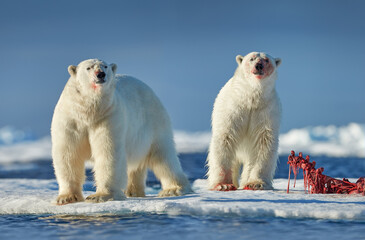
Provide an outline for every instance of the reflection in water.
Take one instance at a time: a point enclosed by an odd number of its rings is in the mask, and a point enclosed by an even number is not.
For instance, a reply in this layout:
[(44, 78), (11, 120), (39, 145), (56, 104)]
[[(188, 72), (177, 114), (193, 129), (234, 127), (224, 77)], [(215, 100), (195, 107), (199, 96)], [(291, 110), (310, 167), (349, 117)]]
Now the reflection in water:
[(163, 232), (171, 232), (171, 228), (165, 228), (161, 229), (161, 226), (166, 225), (177, 224), (177, 218), (174, 222), (170, 221), (175, 218), (165, 214), (151, 214), (127, 213), (122, 215), (108, 214), (77, 215), (55, 215), (38, 217), (38, 220), (49, 228), (54, 229), (56, 233), (57, 237), (64, 238), (68, 236), (72, 236), (79, 235), (91, 237), (102, 236), (108, 237), (120, 235), (134, 237), (138, 236), (138, 234), (155, 234), (159, 235)]
[(101, 225), (104, 223), (108, 223), (112, 224), (115, 223), (125, 217), (127, 219), (133, 217), (134, 214), (130, 213), (131, 214), (126, 214), (122, 216), (118, 215), (110, 214), (104, 214), (82, 215), (53, 215), (44, 217), (40, 217), (39, 219), (49, 223), (50, 224), (58, 225), (67, 224), (67, 225), (72, 224), (78, 224), (83, 223), (90, 224)]
[(108, 232), (109, 230), (116, 231), (127, 231), (132, 230), (132, 231), (136, 228), (140, 228), (141, 223), (162, 225), (165, 221), (166, 224), (166, 215), (151, 214), (151, 215), (145, 214), (131, 213), (127, 213), (122, 215), (108, 214), (77, 215), (53, 215), (49, 216), (39, 217), (39, 219), (50, 226), (55, 226), (68, 229), (73, 228), (91, 228), (95, 231), (101, 231)]

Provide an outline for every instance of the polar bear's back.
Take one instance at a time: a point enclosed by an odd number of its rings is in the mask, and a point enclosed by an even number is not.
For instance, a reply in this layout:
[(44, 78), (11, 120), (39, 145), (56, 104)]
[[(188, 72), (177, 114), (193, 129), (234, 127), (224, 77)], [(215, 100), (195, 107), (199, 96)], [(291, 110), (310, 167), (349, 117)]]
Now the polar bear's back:
[(152, 89), (143, 82), (140, 80), (134, 77), (127, 75), (121, 74), (117, 74), (116, 77), (117, 81), (117, 85), (118, 91), (122, 91), (122, 93), (124, 89), (128, 89), (130, 90), (134, 89), (135, 90), (148, 91), (152, 91)]
[(153, 124), (150, 129), (159, 129), (163, 128), (167, 130), (171, 128), (170, 120), (167, 112), (158, 98), (150, 87), (141, 81), (133, 77), (126, 75), (116, 75), (117, 81), (116, 91), (118, 92), (125, 109), (128, 113), (126, 115), (131, 117), (131, 121), (136, 122), (134, 123), (140, 122), (141, 126)]
[[(136, 89), (134, 90), (142, 89), (140, 90), (144, 89), (144, 91), (153, 91), (147, 85), (138, 79), (134, 77), (127, 75), (118, 74), (116, 75), (117, 83), (117, 90), (123, 92), (123, 89)], [(147, 90), (148, 89), (150, 90)]]
[(122, 125), (126, 132), (125, 138), (127, 139), (125, 148), (126, 150), (128, 164), (131, 169), (137, 168), (140, 160), (146, 156), (150, 150), (152, 145), (157, 141), (161, 145), (161, 141), (166, 142), (172, 141), (172, 132), (170, 120), (167, 112), (160, 101), (151, 88), (141, 81), (133, 77), (125, 75), (116, 75), (117, 80), (116, 89), (116, 93), (119, 103), (122, 108), (122, 116), (120, 121), (118, 120)]
[(136, 107), (141, 108), (147, 109), (145, 108), (151, 107), (158, 111), (161, 110), (165, 111), (160, 101), (151, 88), (143, 82), (131, 76), (125, 75), (120, 75), (116, 75), (117, 81), (116, 90), (120, 95), (123, 101), (126, 105), (131, 106), (135, 105), (134, 108), (136, 111)]

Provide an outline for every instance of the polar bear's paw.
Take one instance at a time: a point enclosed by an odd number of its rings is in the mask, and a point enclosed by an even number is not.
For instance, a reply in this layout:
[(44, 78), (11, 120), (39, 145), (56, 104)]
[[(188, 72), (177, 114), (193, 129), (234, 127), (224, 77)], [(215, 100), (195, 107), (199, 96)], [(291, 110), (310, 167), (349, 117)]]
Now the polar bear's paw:
[(79, 202), (84, 201), (83, 196), (79, 194), (61, 194), (63, 195), (59, 195), (56, 200), (57, 205), (63, 205), (71, 203)]
[(99, 202), (113, 201), (124, 200), (125, 198), (126, 197), (121, 194), (105, 194), (98, 193), (90, 195), (85, 199), (86, 202), (101, 203)]
[(128, 197), (145, 197), (145, 192), (142, 190), (138, 190), (140, 191), (133, 189), (135, 190), (129, 189), (128, 188), (125, 192), (125, 195)]
[(212, 190), (221, 191), (233, 191), (238, 189), (233, 185), (235, 184), (230, 184), (220, 183), (216, 185)]
[(184, 192), (181, 187), (173, 187), (175, 188), (164, 189), (159, 192), (158, 197), (167, 197), (180, 196), (184, 194)]
[(252, 181), (254, 182), (250, 182), (244, 185), (243, 189), (246, 190), (271, 190), (272, 188), (272, 186), (270, 186), (261, 181)]

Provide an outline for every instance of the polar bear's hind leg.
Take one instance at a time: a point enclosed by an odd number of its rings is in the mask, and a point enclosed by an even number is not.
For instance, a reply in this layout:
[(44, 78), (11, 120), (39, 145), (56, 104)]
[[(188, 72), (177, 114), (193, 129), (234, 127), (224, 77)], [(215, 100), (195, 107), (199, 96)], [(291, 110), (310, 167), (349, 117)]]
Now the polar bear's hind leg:
[(146, 167), (142, 166), (137, 169), (138, 170), (133, 170), (128, 173), (128, 183), (127, 188), (125, 191), (125, 195), (128, 197), (145, 197), (145, 184), (147, 172), (146, 171)]
[(189, 182), (183, 171), (178, 158), (177, 155), (172, 138), (168, 141), (161, 141), (159, 145), (156, 144), (152, 146), (149, 162), (149, 166), (152, 170), (157, 178), (161, 181), (162, 189), (158, 195), (160, 197), (178, 196), (190, 193), (192, 192)]

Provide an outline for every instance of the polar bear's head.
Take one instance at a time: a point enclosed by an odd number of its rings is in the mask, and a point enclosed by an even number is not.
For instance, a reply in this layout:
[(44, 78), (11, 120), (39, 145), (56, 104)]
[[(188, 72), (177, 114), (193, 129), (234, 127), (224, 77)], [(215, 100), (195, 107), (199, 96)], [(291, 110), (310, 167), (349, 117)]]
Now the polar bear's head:
[(96, 59), (89, 59), (81, 62), (78, 66), (70, 65), (68, 68), (68, 72), (70, 73), (71, 77), (76, 79), (80, 85), (87, 88), (91, 88), (95, 90), (97, 89), (104, 88), (111, 85), (115, 80), (115, 73), (117, 68), (117, 64), (108, 64), (102, 60)]
[(276, 69), (281, 63), (281, 58), (274, 58), (267, 54), (262, 52), (252, 52), (243, 57), (240, 55), (236, 56), (236, 60), (238, 64), (238, 68), (239, 72), (245, 76), (246, 78), (263, 81), (265, 79), (271, 78), (271, 77), (276, 75)]

